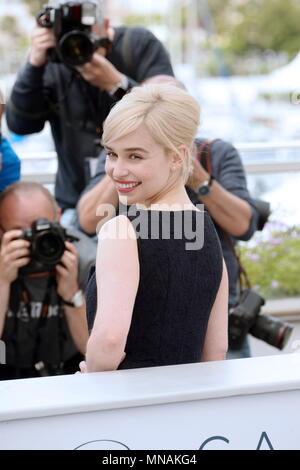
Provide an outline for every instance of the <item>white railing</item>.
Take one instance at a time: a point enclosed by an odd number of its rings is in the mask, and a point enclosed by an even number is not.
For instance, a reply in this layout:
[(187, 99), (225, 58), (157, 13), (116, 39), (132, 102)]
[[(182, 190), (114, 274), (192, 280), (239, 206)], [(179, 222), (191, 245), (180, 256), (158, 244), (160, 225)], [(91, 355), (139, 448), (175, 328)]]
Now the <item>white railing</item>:
[(57, 155), (55, 151), (51, 151), (49, 152), (18, 152), (19, 157), (21, 158), (22, 164), (21, 168), (23, 181), (31, 181), (38, 182), (42, 184), (50, 184), (54, 183), (55, 179), (55, 175), (57, 170)]
[[(300, 171), (300, 158), (295, 158), (295, 154), (298, 148), (300, 153), (300, 140), (296, 140), (294, 141), (269, 142), (249, 143), (238, 143), (235, 145), (242, 157), (246, 157), (244, 163), (245, 169), (247, 174), (254, 174), (277, 173)], [(260, 154), (264, 154), (264, 161), (257, 161)], [(266, 161), (265, 155), (272, 157), (272, 161)], [(255, 162), (251, 163), (251, 159), (255, 159)]]
[[(94, 450), (101, 465), (109, 462), (106, 456), (123, 455), (113, 451), (146, 449), (193, 450), (200, 462), (200, 450), (300, 450), (300, 354), (294, 354), (234, 360), (179, 365), (38, 378), (0, 382), (0, 450)], [(177, 453), (177, 459), (187, 458), (181, 453)], [(149, 454), (153, 463), (159, 463), (154, 459), (155, 454)], [(168, 459), (165, 463), (170, 463), (171, 454), (167, 454)], [(175, 460), (179, 463), (189, 463), (184, 460)]]
[(290, 141), (270, 142), (256, 142), (238, 143), (234, 144), (237, 149), (241, 152), (250, 152), (269, 151), (273, 151), (291, 149), (300, 149), (300, 140), (288, 140)]

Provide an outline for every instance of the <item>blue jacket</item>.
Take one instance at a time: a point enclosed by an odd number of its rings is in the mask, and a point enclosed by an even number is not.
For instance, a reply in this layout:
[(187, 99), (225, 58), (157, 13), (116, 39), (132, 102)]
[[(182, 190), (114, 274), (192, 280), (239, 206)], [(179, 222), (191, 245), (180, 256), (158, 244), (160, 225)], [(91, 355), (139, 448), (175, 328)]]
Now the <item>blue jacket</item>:
[(0, 139), (0, 192), (4, 190), (6, 186), (12, 183), (17, 182), (20, 178), (20, 167), (21, 167), (19, 158), (11, 147), (8, 141), (4, 138)]

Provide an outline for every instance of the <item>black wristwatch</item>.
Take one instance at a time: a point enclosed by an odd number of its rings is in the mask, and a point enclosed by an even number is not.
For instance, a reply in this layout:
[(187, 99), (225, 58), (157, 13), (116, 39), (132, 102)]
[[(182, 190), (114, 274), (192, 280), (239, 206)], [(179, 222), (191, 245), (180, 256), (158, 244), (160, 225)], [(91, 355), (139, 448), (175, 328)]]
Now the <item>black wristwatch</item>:
[(195, 191), (198, 196), (201, 197), (206, 196), (210, 193), (213, 180), (215, 179), (213, 175), (210, 175), (210, 176), (209, 180), (206, 181), (200, 185), (199, 186)]
[(116, 100), (121, 100), (121, 99), (128, 91), (130, 87), (128, 78), (126, 75), (122, 75), (122, 79), (120, 81), (113, 89), (109, 91), (110, 96), (114, 98)]

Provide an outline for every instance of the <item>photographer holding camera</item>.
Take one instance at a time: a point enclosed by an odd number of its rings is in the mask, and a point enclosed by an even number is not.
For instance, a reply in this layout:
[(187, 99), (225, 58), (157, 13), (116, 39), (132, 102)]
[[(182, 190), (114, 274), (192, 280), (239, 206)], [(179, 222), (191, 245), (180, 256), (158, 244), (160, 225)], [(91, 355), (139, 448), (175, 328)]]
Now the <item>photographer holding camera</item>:
[(108, 19), (104, 19), (100, 0), (81, 0), (70, 2), (63, 0), (58, 0), (58, 7), (47, 6), (37, 17), (38, 24), (34, 29), (29, 57), (19, 74), (7, 106), (7, 120), (9, 128), (18, 134), (29, 134), (42, 131), (46, 121), (50, 122), (52, 132), (58, 157), (58, 169), (55, 191), (55, 197), (61, 209), (75, 208), (80, 194), (88, 182), (92, 173), (92, 163), (101, 151), (102, 124), (114, 103), (120, 99), (131, 88), (149, 77), (159, 74), (173, 74), (168, 54), (158, 39), (149, 31), (140, 27), (129, 28), (123, 27), (112, 28)]
[[(81, 290), (85, 288), (89, 270), (95, 259), (96, 249), (95, 244), (87, 237), (74, 230), (69, 233), (58, 223), (59, 211), (53, 198), (47, 189), (37, 183), (19, 182), (7, 187), (0, 195), (0, 222), (1, 236), (0, 259), (0, 336), (6, 345), (6, 365), (0, 366), (0, 379), (19, 378), (74, 373), (85, 351), (88, 334), (85, 313), (85, 300)], [(78, 240), (77, 247), (73, 242)]]

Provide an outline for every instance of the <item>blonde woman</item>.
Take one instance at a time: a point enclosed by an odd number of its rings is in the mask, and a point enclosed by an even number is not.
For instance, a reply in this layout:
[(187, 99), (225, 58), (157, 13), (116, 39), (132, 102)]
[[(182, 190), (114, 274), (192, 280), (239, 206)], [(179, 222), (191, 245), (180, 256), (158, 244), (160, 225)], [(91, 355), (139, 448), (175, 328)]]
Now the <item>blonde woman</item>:
[(106, 171), (118, 191), (119, 199), (129, 210), (105, 223), (100, 231), (95, 275), (91, 277), (87, 292), (87, 314), (93, 317), (93, 326), (87, 346), (86, 362), (81, 364), (81, 372), (90, 372), (178, 364), (225, 359), (227, 347), (228, 291), (227, 275), (218, 238), (208, 213), (193, 205), (184, 189), (189, 173), (191, 148), (198, 129), (200, 109), (196, 100), (185, 91), (171, 85), (147, 85), (135, 88), (113, 107), (105, 122), (103, 136), (103, 144), (107, 150)]

